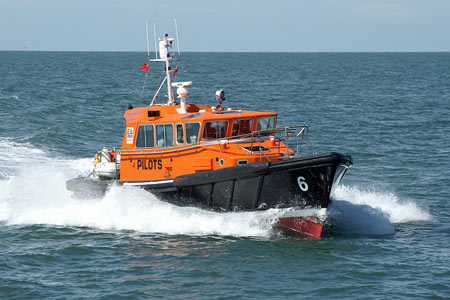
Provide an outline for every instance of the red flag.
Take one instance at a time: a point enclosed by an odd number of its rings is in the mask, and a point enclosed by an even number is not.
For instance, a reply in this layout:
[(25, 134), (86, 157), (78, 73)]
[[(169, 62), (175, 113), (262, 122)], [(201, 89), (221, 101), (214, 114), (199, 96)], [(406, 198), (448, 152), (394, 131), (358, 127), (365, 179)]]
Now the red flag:
[(145, 72), (148, 72), (149, 66), (148, 64), (144, 63), (143, 62), (143, 66), (139, 68)]
[(173, 76), (176, 76), (179, 68), (179, 65), (177, 65), (177, 66), (173, 73)]

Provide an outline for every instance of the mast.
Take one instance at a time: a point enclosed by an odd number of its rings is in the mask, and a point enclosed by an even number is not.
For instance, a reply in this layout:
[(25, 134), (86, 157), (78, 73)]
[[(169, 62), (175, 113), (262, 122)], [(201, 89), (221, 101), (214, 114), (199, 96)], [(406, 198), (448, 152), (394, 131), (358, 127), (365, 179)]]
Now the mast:
[[(167, 44), (166, 43), (167, 51), (167, 56), (165, 62), (166, 68), (167, 88), (168, 96), (168, 100), (167, 104), (170, 105), (174, 105), (175, 103), (173, 94), (171, 78), (170, 61), (172, 58), (169, 53)], [(168, 38), (168, 35), (166, 33), (165, 40), (169, 39)], [(172, 45), (172, 41), (170, 41), (170, 48)], [(161, 43), (160, 46), (161, 48)]]
[(152, 61), (165, 62), (165, 67), (167, 86), (168, 100), (167, 105), (173, 105), (175, 104), (173, 92), (172, 87), (171, 77), (170, 62), (172, 60), (172, 56), (169, 52), (169, 48), (171, 48), (174, 40), (175, 39), (170, 37), (166, 33), (164, 38), (159, 38), (159, 60), (158, 58), (149, 60)]
[[(155, 45), (155, 49), (156, 59), (149, 59), (149, 62), (165, 62), (165, 71), (166, 75), (160, 86), (156, 92), (151, 102), (150, 107), (157, 103), (156, 102), (157, 97), (161, 89), (165, 82), (167, 86), (167, 94), (168, 98), (167, 105), (175, 105), (173, 87), (181, 88), (185, 88), (187, 86), (192, 85), (192, 82), (185, 82), (177, 83), (179, 82), (172, 83), (171, 76), (172, 71), (170, 67), (170, 61), (174, 58), (174, 54), (169, 53), (169, 48), (172, 48), (173, 43), (175, 39), (165, 34), (164, 38), (158, 38), (159, 42), (159, 54), (156, 47), (157, 44), (155, 23), (154, 25)], [(185, 102), (187, 94), (187, 90), (180, 91), (184, 96), (179, 95)], [(177, 71), (180, 61), (180, 49), (178, 45), (178, 65), (176, 69)], [(178, 30), (175, 18), (176, 35), (178, 41)]]

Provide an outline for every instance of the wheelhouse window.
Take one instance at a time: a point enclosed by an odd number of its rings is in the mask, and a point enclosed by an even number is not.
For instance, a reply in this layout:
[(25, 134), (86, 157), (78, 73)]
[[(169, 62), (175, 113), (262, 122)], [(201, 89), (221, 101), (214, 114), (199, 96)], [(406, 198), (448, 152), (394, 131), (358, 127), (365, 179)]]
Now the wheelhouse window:
[(209, 121), (204, 123), (204, 128), (202, 137), (204, 140), (215, 139), (223, 138), (226, 136), (227, 132), (228, 125), (228, 121)]
[(176, 140), (178, 145), (180, 145), (184, 144), (184, 131), (183, 124), (177, 124), (176, 127)]
[(173, 125), (171, 124), (162, 124), (160, 125), (156, 125), (156, 129), (157, 147), (161, 148), (164, 147), (170, 147), (174, 146), (174, 138)]
[(239, 119), (233, 121), (232, 134), (232, 136), (236, 136), (246, 134), (251, 133), (253, 124), (253, 120), (251, 119)]
[(257, 130), (265, 130), (275, 128), (276, 124), (276, 117), (261, 117), (263, 118), (259, 118), (257, 124)]
[(152, 148), (155, 146), (154, 143), (154, 125), (152, 124), (146, 124), (148, 125), (143, 125), (139, 126), (138, 133), (136, 141), (136, 148)]
[(186, 140), (187, 144), (194, 144), (198, 142), (198, 138), (200, 129), (200, 123), (196, 122), (189, 122), (185, 124), (186, 128)]

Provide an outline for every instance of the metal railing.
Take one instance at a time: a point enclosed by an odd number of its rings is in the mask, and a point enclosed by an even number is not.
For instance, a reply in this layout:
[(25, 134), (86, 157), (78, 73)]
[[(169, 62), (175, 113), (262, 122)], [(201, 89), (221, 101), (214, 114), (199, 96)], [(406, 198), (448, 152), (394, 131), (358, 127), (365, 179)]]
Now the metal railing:
[[(289, 149), (290, 150), (294, 151), (294, 157), (299, 157), (303, 151), (302, 146), (305, 144), (307, 152), (309, 150), (308, 139), (308, 133), (309, 129), (307, 125), (297, 125), (293, 126), (280, 127), (271, 129), (252, 132), (252, 137), (254, 136), (258, 141), (258, 146), (261, 147), (262, 142), (268, 140), (263, 138), (269, 136), (271, 141), (272, 140), (278, 145), (274, 147), (267, 147), (267, 143), (264, 143), (264, 147), (268, 148), (271, 151), (277, 149), (276, 153), (284, 153), (286, 159), (287, 158), (291, 157)], [(260, 161), (261, 159), (261, 153), (265, 155), (268, 160), (270, 160), (264, 151), (260, 151)]]
[[(303, 150), (303, 145), (305, 145), (308, 151), (308, 126), (304, 125), (295, 125), (264, 130), (254, 131), (250, 133), (210, 140), (203, 140), (193, 144), (187, 145), (177, 145), (169, 148), (160, 148), (124, 150), (113, 148), (116, 154), (127, 155), (132, 155), (141, 154), (145, 155), (150, 154), (164, 154), (199, 148), (206, 146), (219, 145), (220, 150), (222, 153), (222, 145), (227, 144), (241, 144), (250, 144), (251, 149), (255, 149), (252, 147), (259, 147), (259, 151), (249, 151), (249, 156), (255, 152), (259, 152), (261, 162), (263, 154), (269, 161), (270, 157), (266, 154), (262, 147), (269, 149), (271, 153), (283, 153), (285, 156), (290, 157), (290, 150), (294, 151), (294, 156), (299, 157)], [(277, 146), (269, 147), (267, 141), (274, 141)]]

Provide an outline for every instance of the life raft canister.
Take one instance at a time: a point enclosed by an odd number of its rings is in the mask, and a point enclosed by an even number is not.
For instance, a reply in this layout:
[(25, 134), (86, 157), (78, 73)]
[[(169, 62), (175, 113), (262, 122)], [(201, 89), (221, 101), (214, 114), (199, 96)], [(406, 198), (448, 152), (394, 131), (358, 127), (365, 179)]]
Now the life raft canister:
[(116, 154), (105, 147), (95, 155), (94, 163), (96, 167), (99, 163), (104, 163), (115, 162), (116, 158), (115, 155)]
[(119, 178), (120, 174), (119, 172), (120, 168), (120, 154), (118, 155), (114, 152), (105, 147), (100, 151), (98, 151), (95, 157), (94, 175), (100, 178), (105, 179), (115, 179)]

